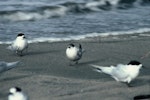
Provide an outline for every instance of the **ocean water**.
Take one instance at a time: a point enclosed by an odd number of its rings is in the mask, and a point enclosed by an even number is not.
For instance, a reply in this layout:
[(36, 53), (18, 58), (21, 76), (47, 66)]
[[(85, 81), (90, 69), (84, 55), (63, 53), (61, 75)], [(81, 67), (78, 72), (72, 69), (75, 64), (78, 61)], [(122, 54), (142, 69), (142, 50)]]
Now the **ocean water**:
[(15, 39), (17, 34), (21, 32), (25, 34), (28, 39), (30, 43), (33, 42), (43, 42), (47, 41), (51, 42), (58, 41), (77, 40), (87, 38), (85, 37), (106, 36), (112, 35), (131, 34), (136, 34), (141, 33), (150, 32), (150, 0), (1, 0), (0, 3), (0, 44), (11, 43)]

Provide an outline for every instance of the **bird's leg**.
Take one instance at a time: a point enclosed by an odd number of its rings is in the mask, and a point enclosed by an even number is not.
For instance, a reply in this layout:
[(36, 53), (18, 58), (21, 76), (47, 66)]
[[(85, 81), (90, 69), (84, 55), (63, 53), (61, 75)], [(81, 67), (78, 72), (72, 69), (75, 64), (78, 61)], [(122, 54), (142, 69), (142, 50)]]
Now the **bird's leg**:
[(23, 51), (20, 51), (20, 56), (23, 56), (23, 52), (22, 54)]
[(28, 53), (28, 46), (26, 49), (26, 53)]
[(19, 55), (19, 51), (17, 50), (16, 49), (16, 54)]
[(16, 54), (19, 56), (23, 56), (22, 53), (22, 51), (18, 52), (20, 51), (16, 50)]
[(20, 56), (19, 52), (19, 48), (17, 48), (16, 53), (16, 54)]
[(18, 55), (18, 51), (17, 49), (15, 53)]
[(128, 87), (133, 87), (133, 85), (129, 84), (131, 83), (125, 82)]
[(70, 61), (69, 64), (69, 66), (73, 66), (72, 61)]
[(75, 64), (78, 64), (78, 61), (76, 61)]

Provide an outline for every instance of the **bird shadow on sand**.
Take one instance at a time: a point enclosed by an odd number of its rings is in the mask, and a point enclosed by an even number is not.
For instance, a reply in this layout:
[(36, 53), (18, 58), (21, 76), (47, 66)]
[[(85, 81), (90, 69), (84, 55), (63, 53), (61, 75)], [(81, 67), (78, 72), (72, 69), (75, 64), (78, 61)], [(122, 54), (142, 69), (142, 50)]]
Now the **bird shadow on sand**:
[[(100, 60), (96, 59), (98, 60), (93, 60), (84, 62), (80, 62), (74, 66), (79, 67), (86, 67), (90, 65), (88, 64), (92, 64), (97, 63), (105, 60), (103, 59)], [(87, 66), (84, 66), (85, 65)]]
[[(98, 60), (90, 60), (92, 61), (80, 62), (77, 64), (68, 65), (76, 68), (86, 67), (90, 64), (96, 63), (100, 61)], [(85, 65), (86, 65), (86, 66), (85, 67)]]
[(13, 56), (17, 56), (19, 57), (30, 56), (36, 55), (47, 54), (53, 52), (57, 52), (55, 51), (32, 51), (25, 53), (24, 51), (22, 55), (17, 55), (15, 52), (9, 55)]
[(38, 55), (51, 53), (55, 53), (60, 52), (58, 50), (54, 50), (52, 51), (34, 51), (36, 52), (32, 51), (25, 54), (25, 55), (29, 56), (30, 55)]
[(134, 87), (138, 87), (143, 86), (150, 83), (150, 80), (146, 79), (148, 80), (142, 79), (137, 79), (133, 81), (132, 80), (131, 85)]
[(8, 77), (0, 79), (0, 82), (3, 82), (16, 80), (28, 77), (31, 77), (31, 75), (20, 75), (22, 76), (18, 76)]

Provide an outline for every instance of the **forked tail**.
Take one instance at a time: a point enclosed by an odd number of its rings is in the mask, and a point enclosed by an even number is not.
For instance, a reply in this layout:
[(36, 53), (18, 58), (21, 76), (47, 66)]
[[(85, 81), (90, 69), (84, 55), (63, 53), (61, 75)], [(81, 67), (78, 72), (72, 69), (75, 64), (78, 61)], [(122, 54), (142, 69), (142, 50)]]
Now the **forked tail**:
[(9, 70), (17, 66), (20, 62), (21, 61), (15, 61), (17, 62), (13, 62), (7, 63), (7, 70)]
[(94, 70), (98, 72), (103, 72), (103, 73), (111, 75), (113, 67), (108, 67), (100, 66), (92, 64), (89, 65), (95, 68)]

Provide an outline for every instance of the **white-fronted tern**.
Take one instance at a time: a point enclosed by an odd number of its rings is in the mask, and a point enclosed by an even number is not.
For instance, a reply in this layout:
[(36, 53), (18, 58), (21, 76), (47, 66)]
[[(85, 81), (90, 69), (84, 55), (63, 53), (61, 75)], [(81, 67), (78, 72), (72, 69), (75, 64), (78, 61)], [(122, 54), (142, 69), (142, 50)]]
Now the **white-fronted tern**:
[(28, 43), (26, 38), (24, 34), (23, 33), (19, 33), (14, 41), (11, 45), (6, 48), (16, 52), (16, 54), (22, 56), (22, 52), (26, 49), (26, 51), (28, 47)]
[[(82, 48), (81, 44), (79, 44), (79, 47), (77, 47), (73, 44), (71, 44), (73, 43), (69, 44), (66, 50), (66, 55), (69, 60), (75, 62), (77, 65), (78, 63), (78, 62), (81, 58), (84, 51)], [(70, 63), (70, 65), (71, 65), (71, 64)]]
[(97, 72), (102, 72), (109, 75), (117, 81), (122, 82), (128, 83), (126, 84), (129, 86), (130, 86), (130, 82), (138, 76), (141, 68), (142, 68), (142, 64), (139, 62), (134, 60), (132, 61), (131, 61), (127, 64), (123, 65), (125, 64), (118, 64), (117, 66), (113, 66), (107, 67), (95, 65), (91, 64), (92, 67), (93, 65), (94, 69), (95, 67)]
[(23, 92), (22, 92), (21, 88), (17, 87), (12, 87), (11, 89), (10, 87), (8, 98), (8, 100), (29, 100), (28, 96)]

